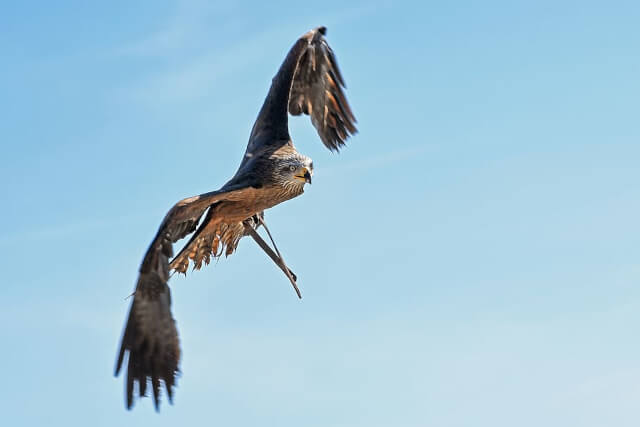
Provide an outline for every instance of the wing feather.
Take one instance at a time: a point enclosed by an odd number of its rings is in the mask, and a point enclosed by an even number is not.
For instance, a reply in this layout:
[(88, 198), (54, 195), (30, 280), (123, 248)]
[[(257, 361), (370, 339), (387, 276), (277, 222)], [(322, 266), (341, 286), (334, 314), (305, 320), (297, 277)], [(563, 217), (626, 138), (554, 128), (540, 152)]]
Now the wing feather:
[(325, 38), (326, 27), (319, 27), (308, 32), (298, 39), (287, 55), (275, 77), (252, 130), (243, 164), (263, 150), (272, 149), (277, 146), (289, 143), (290, 137), (288, 130), (288, 113), (295, 116), (304, 114), (310, 116), (312, 122), (325, 146), (333, 151), (338, 151), (350, 136), (357, 133), (356, 120), (344, 92), (346, 86), (334, 53)]
[(331, 150), (338, 151), (349, 137), (357, 132), (355, 117), (344, 94), (345, 84), (334, 54), (323, 35), (327, 33), (324, 27), (320, 27), (310, 41), (305, 50), (301, 53), (291, 87), (288, 109), (290, 114), (295, 115), (307, 114), (311, 116), (311, 120), (325, 146)]
[[(208, 265), (212, 257), (216, 259), (223, 255), (228, 256), (232, 254), (236, 249), (241, 238), (247, 235), (243, 222), (222, 223), (214, 222), (213, 217), (214, 213), (211, 209), (190, 240), (180, 252), (170, 263), (170, 269), (185, 274), (191, 261), (193, 265), (193, 269), (198, 270), (202, 267), (203, 262)], [(259, 225), (259, 221), (258, 217), (264, 218), (263, 211), (251, 217), (246, 223), (256, 229)]]
[(126, 352), (128, 356), (126, 380), (126, 402), (129, 409), (133, 406), (137, 383), (139, 397), (146, 395), (147, 382), (151, 381), (154, 404), (158, 410), (162, 382), (171, 402), (180, 358), (180, 349), (177, 328), (170, 309), (171, 297), (168, 283), (170, 270), (169, 261), (173, 254), (172, 244), (192, 233), (196, 228), (204, 212), (213, 204), (222, 200), (237, 200), (242, 198), (245, 187), (240, 186), (229, 186), (225, 189), (188, 198), (176, 203), (166, 215), (141, 264), (137, 284), (117, 359), (115, 374), (118, 375), (123, 364)]

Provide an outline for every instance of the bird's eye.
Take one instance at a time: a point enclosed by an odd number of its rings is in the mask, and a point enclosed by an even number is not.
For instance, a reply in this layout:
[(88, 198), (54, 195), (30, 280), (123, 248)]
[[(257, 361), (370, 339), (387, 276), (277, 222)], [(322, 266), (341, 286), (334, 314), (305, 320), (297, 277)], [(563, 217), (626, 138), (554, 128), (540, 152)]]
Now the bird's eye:
[(296, 170), (296, 167), (292, 165), (290, 167), (289, 165), (289, 170), (292, 172)]

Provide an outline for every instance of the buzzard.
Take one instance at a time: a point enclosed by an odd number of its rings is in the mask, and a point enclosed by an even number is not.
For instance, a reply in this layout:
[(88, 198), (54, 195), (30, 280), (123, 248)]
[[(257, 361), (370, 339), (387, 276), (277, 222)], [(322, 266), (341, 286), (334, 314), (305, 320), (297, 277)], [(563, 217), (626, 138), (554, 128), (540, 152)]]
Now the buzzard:
[[(288, 277), (300, 297), (295, 276), (287, 267), (264, 222), (264, 210), (302, 194), (306, 183), (311, 183), (314, 168), (311, 159), (296, 150), (288, 131), (288, 114), (309, 116), (323, 143), (330, 150), (338, 152), (349, 136), (356, 133), (356, 121), (343, 92), (345, 85), (334, 55), (325, 38), (326, 27), (319, 27), (304, 34), (292, 47), (274, 78), (269, 91), (251, 132), (246, 150), (236, 174), (218, 190), (184, 199), (175, 204), (165, 216), (142, 261), (116, 364), (115, 375), (119, 374), (128, 352), (126, 380), (126, 407), (132, 408), (135, 393), (145, 397), (150, 379), (155, 406), (158, 411), (161, 380), (171, 403), (180, 356), (180, 349), (177, 329), (170, 309), (171, 299), (168, 281), (172, 272), (186, 273), (190, 264), (199, 269), (213, 258), (232, 254), (243, 236), (250, 235)], [(192, 238), (174, 258), (172, 244), (193, 233)], [(276, 252), (255, 231), (261, 225), (266, 229)]]

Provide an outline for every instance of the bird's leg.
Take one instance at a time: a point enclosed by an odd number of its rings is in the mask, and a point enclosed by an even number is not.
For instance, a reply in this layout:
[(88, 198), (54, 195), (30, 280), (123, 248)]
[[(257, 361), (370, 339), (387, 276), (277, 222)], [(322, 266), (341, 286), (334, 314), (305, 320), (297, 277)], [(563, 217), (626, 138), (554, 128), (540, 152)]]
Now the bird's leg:
[(302, 299), (301, 294), (297, 286), (297, 277), (288, 267), (285, 262), (283, 257), (279, 251), (275, 242), (262, 216), (257, 216), (260, 223), (265, 229), (271, 241), (276, 252), (284, 272), (292, 283), (293, 286), (299, 298)]
[(264, 220), (261, 216), (257, 216), (260, 223), (265, 229), (270, 240), (279, 258), (284, 262), (284, 260), (281, 254), (278, 249), (276, 244)]
[[(251, 226), (245, 224), (245, 228), (247, 231), (254, 239), (270, 258), (282, 269), (282, 260), (261, 237)], [(296, 275), (288, 268), (288, 272), (293, 276), (294, 281), (298, 280), (297, 279)], [(283, 268), (283, 272), (287, 273)]]
[(290, 281), (298, 297), (302, 299), (301, 293), (296, 283), (297, 277), (287, 266), (278, 249), (263, 219), (258, 217), (260, 222), (264, 227), (270, 239), (274, 246), (276, 253), (270, 247), (262, 238), (253, 227), (245, 222), (243, 224), (245, 229), (263, 250), (278, 266), (285, 274)]

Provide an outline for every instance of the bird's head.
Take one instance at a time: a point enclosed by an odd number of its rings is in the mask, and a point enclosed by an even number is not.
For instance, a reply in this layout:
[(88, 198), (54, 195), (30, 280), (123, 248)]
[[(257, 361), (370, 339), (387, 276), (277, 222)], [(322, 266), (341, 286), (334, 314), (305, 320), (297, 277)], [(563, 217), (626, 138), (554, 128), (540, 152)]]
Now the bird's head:
[(280, 180), (283, 184), (288, 185), (304, 186), (304, 184), (312, 182), (313, 168), (313, 161), (308, 157), (297, 153), (295, 156), (288, 157), (282, 160), (277, 170)]

